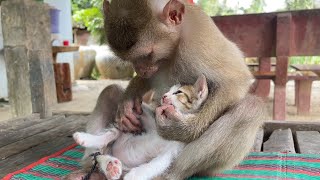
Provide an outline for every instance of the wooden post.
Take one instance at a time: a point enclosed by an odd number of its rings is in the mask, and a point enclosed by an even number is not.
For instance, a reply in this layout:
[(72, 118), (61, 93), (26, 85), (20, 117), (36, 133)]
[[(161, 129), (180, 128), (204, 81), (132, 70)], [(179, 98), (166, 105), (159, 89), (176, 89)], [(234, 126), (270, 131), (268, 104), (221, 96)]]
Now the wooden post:
[[(258, 80), (257, 85), (255, 92), (256, 95), (265, 99), (269, 96), (270, 90), (270, 86), (271, 80)], [(259, 72), (270, 72), (271, 70), (271, 59), (269, 58), (259, 58)]]
[(313, 81), (311, 80), (297, 80), (295, 81), (296, 85), (296, 93), (295, 100), (297, 108), (297, 114), (300, 115), (309, 115), (310, 111), (311, 97), (312, 85)]
[(51, 36), (50, 25), (49, 7), (42, 3), (36, 2), (32, 0), (12, 0), (2, 2), (2, 13), (1, 11), (4, 42), (4, 51), (7, 70), (9, 91), (9, 99), (12, 111), (14, 117), (29, 115), (33, 113), (40, 113), (41, 118), (52, 116), (51, 107), (56, 101), (56, 92), (53, 67), (52, 62)]
[(286, 120), (286, 91), (287, 75), (290, 52), (290, 49), (292, 33), (292, 17), (290, 13), (281, 13), (277, 15), (276, 46), (276, 57), (277, 55), (276, 72), (275, 84), (274, 95), (274, 113), (273, 118), (276, 120)]

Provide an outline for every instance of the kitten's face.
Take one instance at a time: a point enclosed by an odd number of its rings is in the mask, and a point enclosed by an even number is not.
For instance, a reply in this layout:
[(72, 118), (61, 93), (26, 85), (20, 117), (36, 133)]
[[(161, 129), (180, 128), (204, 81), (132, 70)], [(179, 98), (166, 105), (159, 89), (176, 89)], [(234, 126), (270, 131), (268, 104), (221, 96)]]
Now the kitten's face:
[(171, 88), (169, 92), (168, 92), (162, 97), (161, 104), (173, 105), (177, 111), (181, 112), (182, 113), (194, 113), (199, 110), (204, 101), (207, 99), (208, 93), (208, 89), (206, 80), (204, 76), (203, 77), (201, 76), (194, 85), (184, 85), (186, 86), (176, 85), (172, 87)]

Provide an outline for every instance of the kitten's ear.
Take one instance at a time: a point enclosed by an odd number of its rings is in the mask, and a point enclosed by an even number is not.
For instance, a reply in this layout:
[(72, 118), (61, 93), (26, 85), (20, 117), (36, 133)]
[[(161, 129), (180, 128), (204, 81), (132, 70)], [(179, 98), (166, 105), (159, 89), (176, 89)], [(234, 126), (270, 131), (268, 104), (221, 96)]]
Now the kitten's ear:
[(145, 102), (147, 104), (153, 103), (152, 102), (155, 92), (152, 90), (148, 91), (142, 98), (143, 102)]
[(208, 95), (208, 87), (206, 78), (203, 74), (200, 76), (199, 77), (194, 85), (194, 87), (196, 91), (200, 97), (201, 98), (202, 98)]

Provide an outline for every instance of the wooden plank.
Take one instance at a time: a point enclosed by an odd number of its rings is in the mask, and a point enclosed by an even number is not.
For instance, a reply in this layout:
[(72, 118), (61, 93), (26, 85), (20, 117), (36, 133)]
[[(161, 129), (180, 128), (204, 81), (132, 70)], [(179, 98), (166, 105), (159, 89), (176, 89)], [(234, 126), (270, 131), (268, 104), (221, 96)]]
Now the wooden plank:
[(54, 46), (53, 45), (52, 50), (53, 53), (66, 52), (78, 51), (79, 50), (79, 46)]
[(293, 131), (291, 132), (302, 131), (320, 131), (320, 122), (299, 122), (281, 121), (266, 121), (264, 125), (265, 134), (268, 135), (270, 135), (274, 130), (281, 129), (287, 129), (289, 128)]
[(0, 173), (0, 179), (9, 173), (10, 173), (23, 168), (32, 163), (37, 161), (42, 158), (50, 155), (60, 150), (69, 146), (74, 143), (73, 139), (70, 137), (62, 136), (64, 137), (57, 138), (53, 141), (48, 141), (31, 148), (19, 154), (13, 156), (7, 159), (4, 159), (0, 161), (0, 166), (1, 168)]
[(263, 145), (263, 151), (266, 152), (278, 152), (295, 153), (294, 143), (291, 129), (288, 129), (284, 130), (278, 129), (273, 132), (270, 137)]
[(65, 117), (60, 115), (61, 116), (56, 116), (52, 118), (44, 120), (43, 120), (39, 123), (29, 127), (18, 129), (13, 129), (13, 130), (6, 133), (0, 133), (1, 134), (3, 134), (0, 137), (0, 147), (2, 147), (6, 145), (11, 144), (17, 141), (19, 141), (26, 138), (49, 130), (62, 125), (60, 124), (66, 123), (66, 121)]
[(40, 133), (22, 140), (16, 142), (0, 148), (0, 159), (6, 158), (17, 154), (26, 150), (39, 144), (56, 138), (67, 134), (70, 135), (75, 131), (75, 129), (85, 126), (86, 122), (87, 122), (87, 118), (79, 116), (72, 116), (66, 119), (66, 123), (61, 124), (61, 126), (56, 127), (48, 131)]
[(34, 114), (26, 117), (10, 119), (0, 123), (0, 136), (2, 132), (14, 129), (19, 129), (23, 127), (28, 127), (33, 125), (42, 121), (40, 118), (39, 114)]
[(320, 133), (316, 131), (297, 131), (296, 134), (298, 153), (311, 154), (320, 154)]
[(256, 137), (252, 151), (256, 152), (260, 152), (262, 151), (262, 147), (264, 135), (264, 131), (261, 127), (257, 133)]
[(297, 70), (302, 71), (320, 71), (320, 65), (316, 64), (294, 64), (289, 66), (291, 66), (291, 67)]
[(257, 79), (269, 79), (274, 80), (276, 75), (275, 76), (275, 72), (262, 72), (258, 71), (256, 72), (252, 72), (254, 77)]
[(65, 115), (67, 117), (74, 115), (87, 116), (91, 114), (91, 112), (85, 111), (87, 112), (83, 111), (82, 112), (68, 111), (53, 111), (53, 114), (56, 115)]

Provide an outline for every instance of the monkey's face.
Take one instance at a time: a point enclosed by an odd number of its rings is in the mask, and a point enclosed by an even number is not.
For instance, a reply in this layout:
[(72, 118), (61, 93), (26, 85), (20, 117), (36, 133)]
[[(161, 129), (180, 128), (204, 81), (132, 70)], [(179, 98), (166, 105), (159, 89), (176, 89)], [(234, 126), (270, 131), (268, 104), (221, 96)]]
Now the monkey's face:
[[(179, 41), (179, 29), (176, 22), (171, 22), (169, 18), (177, 20), (176, 16), (183, 16), (175, 11), (171, 16), (169, 10), (165, 10), (164, 8), (168, 9), (171, 1), (164, 7), (160, 4), (158, 5), (156, 0), (114, 0), (110, 3), (104, 1), (105, 27), (108, 43), (118, 57), (124, 60), (129, 61), (132, 63), (138, 75), (145, 78), (149, 78), (155, 74), (161, 68), (162, 64), (169, 63), (169, 60), (173, 57)], [(158, 10), (161, 6), (161, 11)]]

